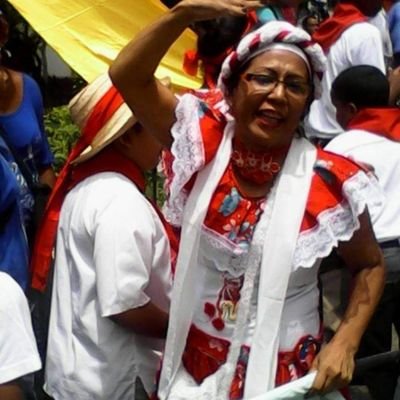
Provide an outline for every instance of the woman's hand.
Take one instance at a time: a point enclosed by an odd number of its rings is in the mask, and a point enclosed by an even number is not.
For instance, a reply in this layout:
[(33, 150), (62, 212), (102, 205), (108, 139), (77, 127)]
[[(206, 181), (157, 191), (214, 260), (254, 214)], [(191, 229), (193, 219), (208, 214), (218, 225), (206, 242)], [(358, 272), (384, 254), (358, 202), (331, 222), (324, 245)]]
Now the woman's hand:
[(355, 349), (350, 348), (343, 343), (337, 343), (334, 339), (322, 349), (315, 359), (312, 366), (312, 370), (316, 370), (317, 374), (313, 384), (311, 392), (322, 393), (326, 393), (343, 387), (349, 384), (353, 375), (355, 365), (354, 361)]
[(189, 18), (190, 22), (193, 22), (217, 18), (222, 16), (233, 15), (239, 16), (244, 15), (250, 10), (262, 7), (270, 3), (270, 0), (183, 0), (175, 6), (174, 9), (185, 11)]

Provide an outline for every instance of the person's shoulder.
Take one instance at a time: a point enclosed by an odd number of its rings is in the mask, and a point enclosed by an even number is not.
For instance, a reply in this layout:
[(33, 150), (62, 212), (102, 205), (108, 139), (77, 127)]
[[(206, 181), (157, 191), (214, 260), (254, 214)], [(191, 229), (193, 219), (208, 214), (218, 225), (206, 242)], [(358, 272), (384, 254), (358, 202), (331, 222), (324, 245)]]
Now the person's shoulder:
[(31, 104), (35, 107), (43, 108), (43, 103), (41, 90), (38, 84), (35, 79), (34, 79), (29, 75), (23, 72), (23, 97), (26, 104)]
[(380, 32), (378, 28), (368, 21), (359, 22), (352, 25), (342, 34), (343, 38), (353, 41), (360, 40), (358, 41), (365, 40), (372, 37), (374, 38), (376, 37), (380, 38)]
[(314, 168), (314, 172), (307, 204), (307, 209), (301, 230), (306, 230), (311, 227), (319, 224), (320, 216), (329, 214), (334, 215), (339, 214), (343, 212), (346, 218), (350, 218), (352, 213), (346, 204), (350, 203), (361, 209), (366, 200), (370, 195), (373, 203), (373, 197), (377, 196), (374, 185), (366, 170), (354, 161), (346, 157), (326, 150), (318, 149), (317, 154), (317, 159)]
[(4, 272), (0, 272), (0, 294), (1, 292), (0, 301), (0, 312), (4, 312), (10, 309), (14, 309), (17, 305), (26, 301), (25, 295), (21, 288), (17, 283), (11, 276)]
[(135, 220), (135, 225), (139, 225), (145, 221), (150, 221), (154, 219), (154, 214), (152, 210), (152, 206), (144, 195), (139, 189), (136, 184), (122, 174), (115, 172), (103, 172), (91, 176), (82, 181), (69, 192), (65, 200), (63, 206), (65, 210), (78, 210), (79, 214), (83, 216), (93, 223), (119, 224), (122, 220), (130, 223)]
[(352, 129), (346, 131), (343, 133), (336, 136), (325, 146), (323, 151), (327, 153), (337, 153), (342, 154), (340, 150), (345, 150), (348, 148), (353, 148), (357, 146), (361, 142), (365, 142), (367, 138), (369, 139), (372, 134), (366, 131), (357, 129)]
[(389, 17), (395, 16), (395, 17), (400, 19), (400, 2), (396, 2), (391, 8), (388, 14)]
[(329, 174), (333, 176), (342, 183), (359, 172), (366, 172), (363, 167), (353, 160), (345, 156), (326, 149), (318, 149), (317, 160), (315, 166), (315, 172), (323, 174)]
[(229, 108), (220, 89), (214, 89), (212, 90), (199, 90), (193, 91), (188, 95), (193, 97), (197, 103), (197, 107), (191, 109), (192, 114), (197, 109), (197, 116), (202, 137), (205, 159), (205, 163), (208, 163), (215, 155), (222, 139), (227, 120), (227, 115), (229, 112)]
[(342, 197), (342, 193), (344, 185), (360, 178), (363, 179), (367, 175), (367, 171), (363, 167), (353, 160), (343, 155), (319, 148), (317, 152), (317, 159), (314, 168), (314, 176), (312, 182), (312, 193), (317, 193), (317, 197), (314, 196), (317, 202), (319, 196), (323, 197), (324, 194), (335, 199)]
[(23, 80), (24, 84), (24, 89), (27, 90), (40, 91), (39, 85), (38, 84), (34, 78), (29, 75), (25, 73), (22, 73)]
[(95, 202), (109, 202), (111, 200), (123, 202), (128, 202), (134, 199), (141, 199), (143, 196), (138, 187), (134, 182), (122, 174), (117, 172), (109, 171), (95, 174), (85, 179), (76, 186), (76, 191), (85, 191), (88, 197), (92, 197), (98, 201)]

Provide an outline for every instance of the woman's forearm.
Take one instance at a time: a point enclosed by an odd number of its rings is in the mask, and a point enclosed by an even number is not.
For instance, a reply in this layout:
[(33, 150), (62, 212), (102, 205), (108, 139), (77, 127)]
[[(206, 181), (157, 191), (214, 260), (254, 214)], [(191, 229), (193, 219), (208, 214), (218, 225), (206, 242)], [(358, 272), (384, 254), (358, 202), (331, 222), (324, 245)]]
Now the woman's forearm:
[(312, 369), (317, 370), (317, 375), (313, 385), (313, 391), (325, 393), (335, 389), (340, 388), (348, 384), (352, 378), (355, 366), (354, 357), (359, 347), (360, 341), (363, 334), (379, 300), (383, 288), (384, 280), (384, 269), (382, 259), (373, 267), (369, 267), (361, 270), (355, 277), (355, 285), (343, 320), (332, 340), (324, 347), (314, 360)]
[(119, 86), (134, 84), (144, 85), (153, 79), (153, 75), (158, 65), (163, 57), (171, 46), (189, 25), (197, 21), (212, 19), (222, 16), (233, 15), (246, 15), (248, 10), (261, 7), (267, 0), (183, 0), (156, 21), (140, 32), (121, 52), (113, 64), (110, 70), (111, 79)]
[(110, 317), (114, 322), (135, 333), (151, 337), (160, 338), (165, 338), (168, 326), (168, 314), (150, 301), (146, 305), (117, 314)]
[(171, 46), (186, 28), (195, 21), (211, 19), (224, 15), (245, 15), (248, 10), (261, 6), (261, 0), (183, 0), (172, 9), (142, 31), (123, 49), (112, 65), (109, 71), (110, 78), (123, 97), (127, 105), (131, 108), (139, 122), (165, 146), (170, 146), (172, 142), (170, 130), (175, 120), (175, 109), (178, 101), (172, 92), (157, 81), (154, 76), (155, 71), (161, 60)]
[(175, 120), (175, 109), (177, 100), (171, 91), (156, 81), (154, 73), (159, 63), (169, 48), (184, 30), (190, 22), (182, 7), (176, 7), (158, 20), (138, 34), (121, 52), (110, 68), (109, 73), (111, 79), (123, 97), (126, 103), (133, 111), (139, 122), (164, 145), (168, 147), (172, 144), (172, 137), (169, 131)]
[(357, 273), (354, 279), (354, 285), (350, 300), (341, 324), (332, 340), (343, 344), (351, 351), (357, 351), (363, 334), (374, 312), (383, 291), (385, 275), (384, 262), (382, 257), (375, 267), (366, 268)]
[(166, 13), (158, 20), (141, 31), (136, 36), (120, 53), (110, 68), (110, 76), (118, 88), (131, 87), (134, 85), (146, 85), (149, 81), (153, 80), (154, 73), (162, 58), (171, 46), (188, 26), (191, 22), (189, 14), (184, 6), (179, 4), (170, 11)]

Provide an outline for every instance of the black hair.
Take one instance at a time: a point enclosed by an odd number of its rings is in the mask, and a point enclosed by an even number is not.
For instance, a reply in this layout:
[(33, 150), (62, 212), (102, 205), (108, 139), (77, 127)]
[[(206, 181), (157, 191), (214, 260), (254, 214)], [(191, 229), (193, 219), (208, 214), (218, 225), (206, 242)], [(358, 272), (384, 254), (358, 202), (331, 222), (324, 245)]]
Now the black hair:
[(180, 0), (161, 0), (162, 3), (169, 8), (173, 8), (176, 4), (180, 2)]
[[(197, 49), (201, 57), (214, 57), (218, 56), (231, 47), (236, 45), (241, 38), (246, 28), (248, 21), (246, 16), (224, 16), (218, 18), (196, 22), (191, 26), (197, 35)], [(169, 8), (173, 7), (182, 0), (161, 0), (162, 3)]]
[(333, 83), (331, 93), (334, 98), (343, 103), (353, 103), (357, 108), (376, 107), (387, 107), (389, 102), (390, 88), (389, 82), (387, 78), (378, 68), (367, 65), (361, 65), (348, 68), (339, 74)]
[(345, 3), (352, 4), (358, 8), (365, 16), (369, 17), (373, 17), (377, 15), (383, 6), (383, 0), (341, 0), (338, 2), (343, 3)]
[(6, 18), (0, 8), (0, 47), (6, 43), (8, 39), (8, 32), (9, 26), (8, 22)]
[(140, 122), (136, 122), (132, 127), (131, 129), (132, 129), (135, 134), (138, 134), (142, 132), (143, 131), (143, 127)]
[(238, 44), (247, 26), (247, 17), (243, 16), (225, 16), (216, 19), (198, 22), (195, 24), (194, 29), (198, 35), (197, 45), (198, 51), (201, 57), (215, 57), (221, 54), (226, 50)]

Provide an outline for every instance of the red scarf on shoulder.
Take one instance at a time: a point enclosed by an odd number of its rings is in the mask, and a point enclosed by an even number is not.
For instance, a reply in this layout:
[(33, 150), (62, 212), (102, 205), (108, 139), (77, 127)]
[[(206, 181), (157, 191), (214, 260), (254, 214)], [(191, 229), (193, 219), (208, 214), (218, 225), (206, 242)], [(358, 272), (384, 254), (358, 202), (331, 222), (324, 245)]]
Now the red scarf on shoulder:
[(355, 5), (348, 3), (339, 3), (335, 8), (332, 16), (323, 22), (313, 36), (314, 41), (321, 45), (325, 53), (328, 53), (331, 47), (339, 38), (345, 30), (354, 24), (367, 21), (368, 19)]
[[(32, 287), (41, 291), (46, 288), (47, 280), (50, 269), (53, 249), (55, 242), (62, 204), (68, 192), (85, 179), (93, 175), (104, 172), (114, 172), (122, 174), (135, 184), (143, 194), (145, 187), (145, 178), (143, 173), (135, 163), (131, 160), (126, 158), (112, 147), (108, 146), (92, 158), (82, 163), (75, 166), (68, 163), (57, 181), (56, 185), (48, 202), (43, 220), (37, 235), (31, 263), (32, 279)], [(171, 243), (171, 254), (174, 259), (176, 246), (176, 240), (171, 228), (167, 223), (156, 205), (153, 205), (165, 228)]]
[(399, 108), (366, 108), (361, 110), (352, 118), (347, 127), (347, 129), (357, 129), (364, 130), (377, 135), (383, 136), (393, 141), (400, 142), (400, 112)]

